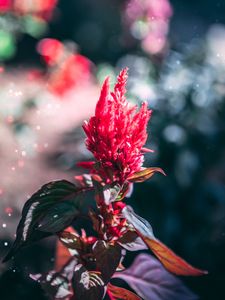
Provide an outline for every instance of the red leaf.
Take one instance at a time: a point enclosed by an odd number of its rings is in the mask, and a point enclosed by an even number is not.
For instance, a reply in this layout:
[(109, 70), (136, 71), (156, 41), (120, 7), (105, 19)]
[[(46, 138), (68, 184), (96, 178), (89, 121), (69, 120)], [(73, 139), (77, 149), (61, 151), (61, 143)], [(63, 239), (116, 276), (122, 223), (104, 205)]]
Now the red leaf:
[(165, 267), (167, 270), (177, 275), (190, 276), (199, 276), (204, 275), (208, 273), (207, 271), (198, 269), (192, 266), (183, 259), (177, 255), (170, 249), (160, 241), (157, 239), (153, 239), (146, 237), (142, 236), (142, 238), (152, 251), (157, 257)]
[(108, 284), (107, 289), (107, 291), (109, 295), (112, 300), (141, 300), (141, 298), (137, 296), (137, 295), (130, 291), (120, 287), (115, 286), (111, 284)]
[(55, 269), (57, 272), (61, 270), (61, 269), (68, 261), (71, 257), (71, 255), (68, 249), (58, 240), (57, 243), (56, 247), (55, 264)]
[[(67, 247), (63, 245), (63, 243), (59, 240), (57, 240), (56, 248), (55, 259), (55, 269), (56, 271), (60, 271), (62, 267), (66, 264), (71, 257), (71, 255)], [(69, 227), (65, 230), (71, 233), (73, 233), (75, 232), (73, 228), (71, 227)]]
[(178, 256), (170, 249), (161, 242), (154, 236), (151, 225), (143, 218), (137, 215), (130, 206), (123, 207), (122, 214), (126, 219), (135, 229), (137, 233), (143, 240), (146, 244), (158, 258), (162, 263), (169, 271), (178, 275), (189, 276), (198, 276), (203, 275), (209, 272), (202, 270), (193, 267), (184, 260)]
[(148, 179), (149, 179), (157, 172), (158, 172), (166, 176), (165, 172), (160, 168), (156, 167), (152, 167), (150, 168), (146, 168), (140, 171), (136, 172), (130, 176), (129, 176), (127, 180), (130, 182), (143, 182)]

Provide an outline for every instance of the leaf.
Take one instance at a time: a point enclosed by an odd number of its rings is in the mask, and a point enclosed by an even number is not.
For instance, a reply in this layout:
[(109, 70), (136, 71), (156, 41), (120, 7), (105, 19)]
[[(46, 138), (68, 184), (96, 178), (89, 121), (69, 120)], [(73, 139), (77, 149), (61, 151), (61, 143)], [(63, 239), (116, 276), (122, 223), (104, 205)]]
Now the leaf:
[(116, 286), (113, 285), (109, 283), (107, 287), (107, 291), (112, 298), (116, 300), (141, 300), (141, 298), (137, 296), (137, 295), (130, 291), (120, 287)]
[(59, 233), (59, 238), (63, 245), (71, 249), (75, 249), (79, 251), (82, 249), (82, 242), (79, 235), (77, 233), (73, 232), (64, 231), (64, 232)]
[(56, 246), (55, 263), (55, 270), (58, 271), (66, 264), (71, 257), (71, 255), (68, 249), (58, 240), (57, 241)]
[(181, 258), (165, 245), (157, 239), (155, 237), (153, 233), (151, 225), (144, 219), (135, 214), (133, 210), (130, 206), (123, 207), (122, 213), (127, 220), (135, 229), (138, 234), (143, 240), (146, 244), (158, 258), (160, 260), (167, 270), (177, 275), (190, 276), (198, 276), (203, 275), (208, 273), (207, 271), (201, 270), (194, 267)]
[(50, 299), (59, 299), (63, 300), (64, 299), (66, 300), (73, 294), (71, 290), (71, 282), (74, 272), (76, 266), (78, 262), (76, 258), (71, 258), (64, 266), (59, 272), (51, 271), (47, 273), (42, 275), (40, 274), (34, 274), (36, 275), (31, 274), (30, 277), (34, 280), (40, 282), (41, 285), (44, 290)]
[(177, 278), (167, 271), (164, 268), (160, 262), (151, 255), (143, 254), (139, 254), (136, 258), (131, 266), (127, 269), (121, 272), (116, 272), (113, 277), (122, 279), (127, 282), (136, 293), (145, 300), (196, 300), (199, 298), (194, 294), (183, 284), (181, 280)]
[(132, 231), (130, 230), (126, 232), (122, 237), (117, 240), (118, 244), (122, 246), (125, 249), (129, 251), (133, 251), (144, 250), (148, 248), (145, 243), (138, 235), (136, 232), (137, 231)]
[(94, 300), (100, 300), (104, 298), (106, 287), (101, 275), (96, 272), (88, 271), (83, 265), (79, 264), (78, 264), (75, 269), (74, 274), (72, 281), (73, 288), (74, 292), (73, 300), (79, 300), (83, 299)]
[(130, 182), (143, 182), (149, 179), (157, 172), (158, 172), (166, 176), (165, 172), (160, 168), (156, 167), (149, 167), (151, 168), (146, 168), (131, 175), (127, 180)]
[(152, 228), (148, 221), (136, 214), (132, 208), (133, 207), (126, 205), (122, 210), (122, 214), (127, 221), (128, 221), (128, 223), (132, 225), (138, 234), (144, 236), (154, 238), (154, 236)]
[(201, 270), (192, 266), (183, 259), (177, 255), (169, 248), (160, 241), (157, 239), (153, 239), (145, 237), (142, 238), (145, 242), (162, 263), (165, 267), (168, 270), (173, 273), (177, 275), (188, 276), (199, 276), (208, 274), (208, 272), (204, 270)]
[(93, 229), (100, 235), (104, 235), (104, 220), (102, 216), (96, 213), (92, 210), (89, 210), (89, 215), (92, 221), (93, 225)]
[(118, 195), (116, 200), (118, 201), (122, 201), (125, 197), (129, 198), (131, 195), (133, 191), (133, 183), (125, 182), (124, 185), (123, 185), (121, 190)]
[(121, 248), (119, 245), (115, 244), (109, 244), (102, 240), (98, 240), (93, 246), (93, 252), (94, 256), (96, 259), (96, 269), (101, 272), (101, 275), (104, 281), (104, 282), (108, 282), (116, 270), (120, 262), (122, 257)]
[[(61, 180), (48, 183), (41, 187), (25, 204), (22, 211), (22, 216), (17, 229), (16, 239), (10, 251), (4, 259), (3, 262), (9, 260), (20, 248), (25, 246), (32, 242), (39, 240), (56, 232), (62, 230), (69, 225), (73, 218), (78, 216), (79, 212), (84, 204), (82, 201), (84, 193), (90, 189), (71, 183), (65, 180)], [(53, 217), (57, 215), (57, 219)]]
[(92, 176), (93, 182), (95, 189), (95, 193), (96, 201), (97, 205), (102, 205), (102, 203), (108, 205), (113, 202), (116, 201), (121, 191), (121, 187), (120, 185), (116, 183), (110, 184), (104, 184), (94, 179), (96, 178)]

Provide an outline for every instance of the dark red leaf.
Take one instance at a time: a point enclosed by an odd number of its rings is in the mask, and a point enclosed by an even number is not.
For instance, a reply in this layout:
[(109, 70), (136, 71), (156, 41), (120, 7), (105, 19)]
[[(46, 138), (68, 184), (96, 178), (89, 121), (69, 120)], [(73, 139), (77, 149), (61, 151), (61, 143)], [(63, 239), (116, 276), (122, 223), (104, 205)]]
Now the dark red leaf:
[(94, 244), (93, 248), (93, 252), (95, 259), (96, 257), (96, 262), (97, 270), (101, 272), (101, 275), (104, 281), (104, 282), (108, 282), (116, 270), (121, 260), (122, 255), (121, 251), (121, 247), (117, 244), (109, 244), (102, 240), (99, 240)]
[(192, 266), (183, 259), (177, 255), (170, 249), (160, 241), (158, 239), (154, 239), (142, 236), (142, 237), (145, 242), (162, 263), (165, 267), (168, 270), (173, 273), (177, 275), (188, 276), (199, 276), (204, 275), (209, 273), (205, 270), (201, 270)]
[(160, 174), (166, 175), (162, 169), (157, 167), (152, 167), (150, 168), (146, 168), (131, 175), (127, 180), (130, 182), (143, 182), (149, 179), (157, 172), (162, 173)]

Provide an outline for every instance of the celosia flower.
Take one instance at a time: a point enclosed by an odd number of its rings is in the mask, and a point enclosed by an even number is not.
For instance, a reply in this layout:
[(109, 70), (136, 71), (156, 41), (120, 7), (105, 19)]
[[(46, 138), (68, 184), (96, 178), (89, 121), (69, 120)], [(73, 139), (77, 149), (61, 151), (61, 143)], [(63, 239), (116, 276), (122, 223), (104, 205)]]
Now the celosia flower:
[(113, 92), (110, 93), (109, 88), (109, 78), (106, 79), (102, 88), (99, 100), (96, 106), (95, 115), (90, 118), (89, 122), (85, 122), (83, 126), (85, 132), (87, 136), (86, 143), (87, 148), (92, 152), (97, 162), (94, 166), (94, 172), (99, 174), (103, 178), (105, 182), (118, 182), (122, 185), (126, 179), (135, 172), (140, 171), (144, 160), (143, 153), (147, 149), (142, 149), (147, 139), (147, 123), (150, 118), (151, 112), (147, 107), (147, 103), (143, 103), (140, 109), (138, 111), (137, 106), (132, 105), (127, 101), (125, 96), (126, 90), (125, 88), (128, 75), (127, 74), (127, 69), (123, 69), (119, 75)]

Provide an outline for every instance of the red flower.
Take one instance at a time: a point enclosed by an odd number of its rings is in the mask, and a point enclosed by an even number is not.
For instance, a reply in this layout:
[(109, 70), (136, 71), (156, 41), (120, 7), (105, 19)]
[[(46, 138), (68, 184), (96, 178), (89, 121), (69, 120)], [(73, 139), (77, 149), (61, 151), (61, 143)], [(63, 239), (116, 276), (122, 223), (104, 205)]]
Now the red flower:
[(0, 13), (4, 13), (10, 10), (12, 6), (11, 0), (0, 0)]
[(83, 128), (87, 136), (86, 143), (87, 148), (92, 152), (97, 161), (94, 172), (102, 176), (105, 182), (113, 182), (118, 181), (121, 185), (132, 174), (140, 170), (144, 160), (143, 153), (146, 149), (142, 149), (147, 139), (147, 131), (146, 131), (148, 120), (150, 119), (151, 111), (147, 109), (147, 104), (143, 103), (139, 111), (137, 110), (137, 106), (134, 106), (127, 102), (125, 95), (126, 91), (125, 87), (128, 75), (127, 74), (127, 69), (123, 69), (119, 75), (113, 92), (110, 93), (109, 88), (109, 78), (106, 79), (103, 85), (98, 103), (96, 104), (95, 116), (91, 117), (89, 121), (84, 123)]

